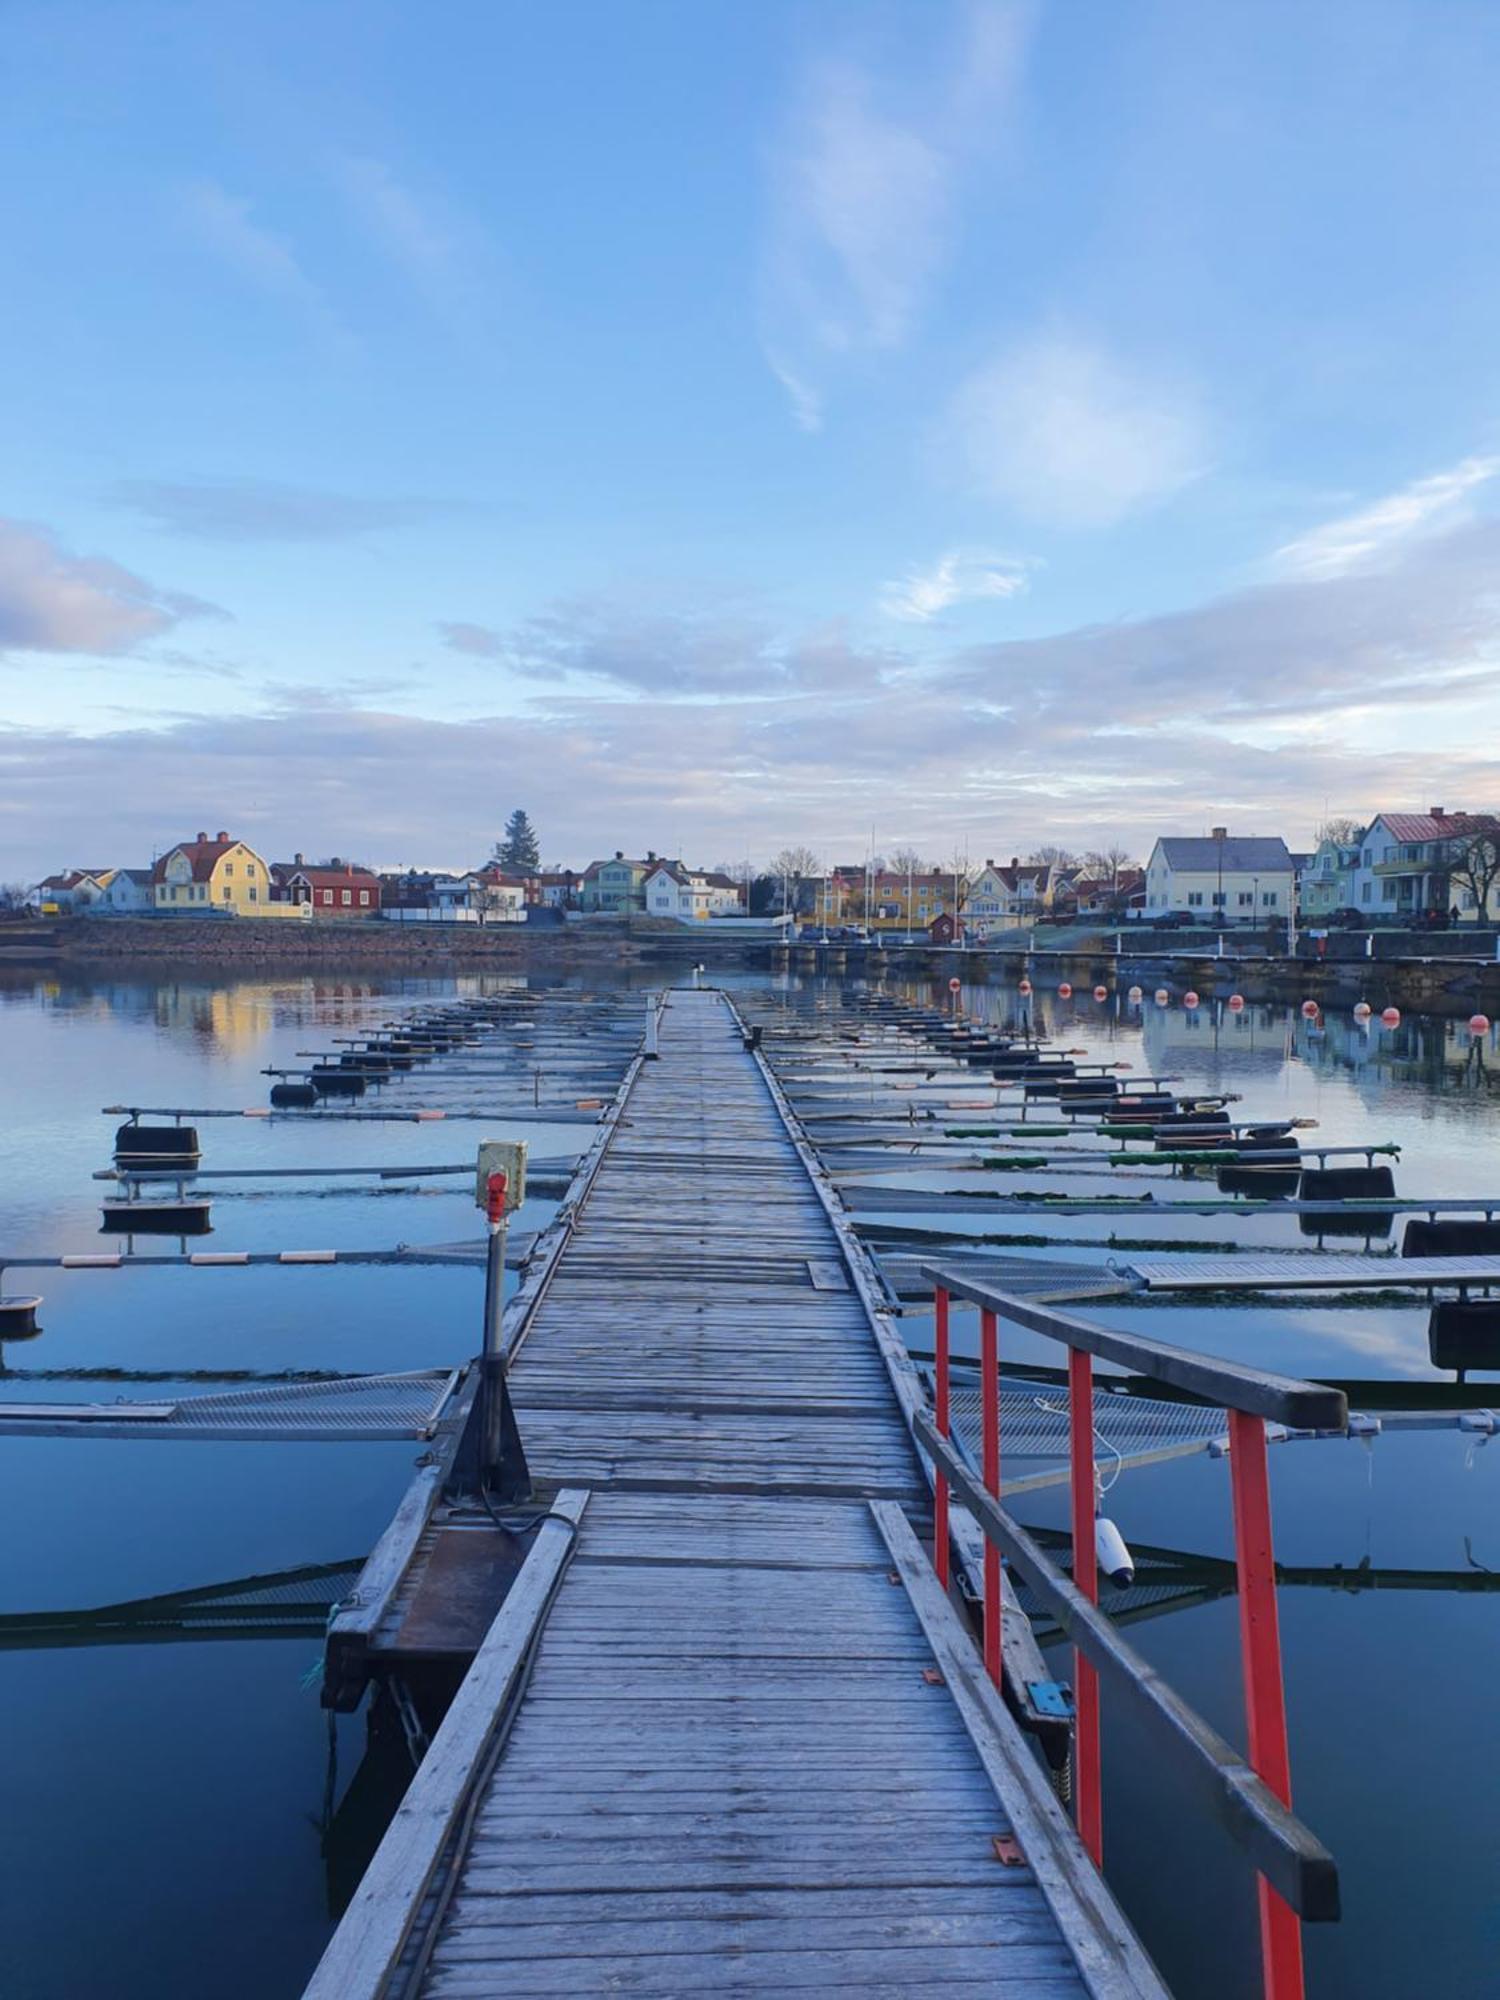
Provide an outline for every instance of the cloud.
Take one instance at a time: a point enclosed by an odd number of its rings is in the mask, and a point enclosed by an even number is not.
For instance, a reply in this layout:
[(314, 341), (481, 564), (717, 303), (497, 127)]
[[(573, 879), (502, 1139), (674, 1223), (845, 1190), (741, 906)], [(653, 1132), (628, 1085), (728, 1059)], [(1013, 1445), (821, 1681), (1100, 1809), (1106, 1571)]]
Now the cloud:
[(492, 629), (478, 624), (462, 622), (440, 622), (436, 628), (442, 637), (444, 644), (451, 650), (477, 658), (491, 660), (505, 658), (506, 643), (503, 635)]
[(1008, 598), (1025, 592), (1033, 562), (974, 550), (958, 549), (945, 553), (927, 570), (912, 569), (902, 578), (882, 586), (879, 608), (888, 616), (902, 621), (927, 622), (957, 604), (970, 601)]
[(18, 521), (0, 519), (0, 649), (68, 654), (120, 654), (171, 629), (186, 616), (215, 614), (215, 608), (181, 593), (167, 592), (105, 558), (73, 556), (45, 527)]
[(602, 596), (568, 600), (504, 633), (473, 623), (449, 623), (438, 626), (450, 648), (480, 658), (499, 661), (523, 678), (544, 681), (591, 680), (656, 696), (748, 697), (768, 693), (800, 693), (850, 686), (874, 687), (902, 663), (893, 654), (855, 645), (837, 620), (793, 636), (778, 634), (763, 616), (717, 606), (704, 610), (660, 611)]
[(942, 657), (867, 646), (840, 624), (789, 632), (742, 603), (646, 613), (603, 600), (560, 606), (517, 630), (489, 632), (501, 664), (530, 659), (533, 698), (516, 713), (426, 716), (382, 710), (390, 687), (273, 688), (262, 712), (182, 716), (90, 736), (60, 728), (0, 731), (0, 876), (47, 872), (56, 825), (69, 824), (76, 847), (128, 865), (199, 823), (205, 795), (222, 801), (215, 818), (269, 847), (336, 850), (394, 863), (422, 854), (470, 861), (492, 842), (496, 799), (525, 804), (549, 849), (579, 862), (617, 847), (765, 854), (792, 840), (861, 853), (873, 815), (880, 843), (1002, 854), (1055, 838), (1076, 847), (1122, 836), (1143, 853), (1156, 833), (1225, 824), (1305, 843), (1327, 800), (1357, 816), (1439, 795), (1474, 810), (1500, 808), (1500, 744), (1494, 727), (1500, 644), (1500, 522), (1477, 521), (1399, 546), (1385, 566), (1323, 581), (1284, 579), (1153, 617), (954, 649)]
[(833, 359), (898, 349), (916, 326), (956, 235), (959, 172), (990, 139), (1019, 72), (1032, 9), (1001, 0), (975, 0), (946, 14), (957, 29), (921, 50), (910, 67), (882, 80), (868, 64), (825, 57), (802, 76), (781, 136), (771, 152), (757, 314), (767, 363), (789, 395), (795, 419), (803, 429), (818, 429), (823, 411), (822, 377)]
[(1430, 475), (1352, 515), (1327, 523), (1278, 549), (1274, 562), (1284, 573), (1311, 579), (1335, 578), (1375, 562), (1404, 541), (1455, 524), (1470, 493), (1500, 473), (1500, 456), (1469, 457), (1447, 471)]
[(418, 498), (386, 499), (348, 495), (250, 479), (225, 478), (187, 481), (135, 480), (121, 483), (112, 489), (110, 497), (168, 531), (200, 539), (245, 542), (295, 542), (343, 539), (382, 529), (400, 528), (454, 512), (456, 503)]
[(487, 249), (481, 232), (472, 224), (442, 211), (430, 196), (419, 197), (386, 163), (373, 157), (340, 153), (331, 160), (331, 175), (363, 234), (431, 305), (449, 311), (462, 307), (477, 265)]
[(255, 289), (302, 312), (323, 336), (343, 339), (341, 327), (321, 287), (304, 270), (289, 239), (254, 218), (249, 200), (231, 194), (216, 182), (204, 180), (187, 185), (180, 194), (180, 213), (195, 238), (223, 265)]
[(1208, 460), (1206, 427), (1191, 388), (1157, 381), (1130, 369), (1098, 345), (1065, 333), (1047, 332), (1015, 346), (975, 371), (957, 390), (939, 434), (940, 453), (965, 484), (1033, 519), (1071, 528), (1107, 527), (1132, 513), (1160, 502), (1199, 475)]

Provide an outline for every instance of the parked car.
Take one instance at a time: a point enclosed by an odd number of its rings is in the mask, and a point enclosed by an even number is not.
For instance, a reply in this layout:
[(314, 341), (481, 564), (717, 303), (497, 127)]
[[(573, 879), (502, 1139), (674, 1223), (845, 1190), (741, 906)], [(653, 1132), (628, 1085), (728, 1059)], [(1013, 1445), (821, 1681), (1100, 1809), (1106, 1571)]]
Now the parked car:
[(1186, 910), (1170, 911), (1156, 921), (1156, 927), (1173, 929), (1190, 927), (1207, 920), (1199, 917), (1197, 913)]

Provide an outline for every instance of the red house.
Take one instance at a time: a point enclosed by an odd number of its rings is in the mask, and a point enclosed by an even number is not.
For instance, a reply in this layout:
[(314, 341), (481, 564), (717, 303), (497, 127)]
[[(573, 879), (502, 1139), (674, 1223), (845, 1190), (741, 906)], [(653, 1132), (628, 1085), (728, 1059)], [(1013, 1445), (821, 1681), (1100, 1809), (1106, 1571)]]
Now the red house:
[(272, 873), (281, 900), (310, 906), (316, 916), (355, 917), (377, 917), (380, 906), (380, 878), (371, 870), (333, 857), (326, 865), (307, 864), (299, 854), (289, 863), (273, 864)]

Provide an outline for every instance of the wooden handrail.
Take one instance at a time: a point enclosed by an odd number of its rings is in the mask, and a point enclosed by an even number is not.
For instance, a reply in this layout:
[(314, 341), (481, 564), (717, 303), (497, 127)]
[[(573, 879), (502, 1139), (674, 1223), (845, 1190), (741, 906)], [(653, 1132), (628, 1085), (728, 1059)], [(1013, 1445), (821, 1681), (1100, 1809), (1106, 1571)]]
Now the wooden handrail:
[(1214, 1406), (1236, 1410), (1300, 1430), (1344, 1430), (1348, 1422), (1348, 1403), (1342, 1391), (1197, 1353), (1126, 1330), (1107, 1327), (1011, 1294), (958, 1270), (936, 1263), (921, 1265), (922, 1275), (951, 1296), (999, 1315), (1004, 1320), (1193, 1394)]

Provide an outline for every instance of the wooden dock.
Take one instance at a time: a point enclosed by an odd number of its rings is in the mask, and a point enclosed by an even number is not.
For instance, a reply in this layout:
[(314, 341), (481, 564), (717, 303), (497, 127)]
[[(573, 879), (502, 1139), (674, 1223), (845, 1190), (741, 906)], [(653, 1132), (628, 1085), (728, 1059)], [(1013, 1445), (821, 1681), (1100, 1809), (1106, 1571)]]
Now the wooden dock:
[[(663, 1012), (659, 1059), (633, 1071), (555, 1260), (515, 1319), (511, 1385), (533, 1478), (556, 1498), (307, 1993), (315, 2000), (382, 1995), (1005, 1993), (1019, 2000), (1162, 1994), (1159, 1978), (1097, 1874), (917, 1542), (930, 1494), (909, 1426), (921, 1395), (877, 1288), (823, 1174), (729, 1004), (718, 993), (674, 991)], [(404, 1532), (432, 1533), (430, 1497), (417, 1497)], [(486, 1529), (476, 1509), (465, 1528), (471, 1547)]]

